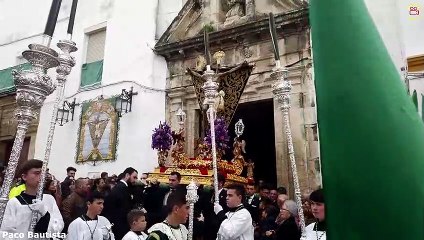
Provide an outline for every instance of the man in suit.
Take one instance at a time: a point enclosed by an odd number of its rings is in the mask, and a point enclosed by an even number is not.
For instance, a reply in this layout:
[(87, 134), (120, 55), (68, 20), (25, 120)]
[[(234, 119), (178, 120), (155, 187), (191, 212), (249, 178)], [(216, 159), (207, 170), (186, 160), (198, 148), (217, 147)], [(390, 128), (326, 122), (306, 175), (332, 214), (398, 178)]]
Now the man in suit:
[[(222, 175), (218, 174), (218, 194), (219, 204), (226, 210), (228, 209), (226, 200), (227, 196), (227, 191), (224, 187), (225, 181), (225, 177)], [(212, 198), (212, 202), (214, 202), (214, 199), (215, 195), (213, 194)]]
[(246, 198), (244, 203), (246, 208), (250, 213), (252, 217), (254, 224), (258, 223), (259, 219), (259, 208), (260, 200), (258, 196), (257, 197), (256, 192), (254, 184), (250, 183), (246, 185)]
[(77, 170), (73, 167), (69, 167), (65, 170), (67, 171), (67, 176), (61, 184), (61, 187), (62, 199), (66, 199), (71, 193), (70, 186), (72, 181), (73, 182), (75, 179), (75, 174)]
[(186, 190), (184, 186), (180, 184), (181, 178), (181, 174), (178, 172), (171, 172), (168, 179), (168, 187), (164, 188), (160, 187), (159, 182), (151, 182), (151, 186), (146, 189), (144, 193), (144, 200), (145, 208), (147, 211), (147, 228), (153, 225), (162, 221), (166, 218), (167, 214), (166, 209), (167, 201), (171, 193), (178, 193), (184, 195), (186, 194)]
[(169, 182), (168, 183), (168, 187), (167, 191), (164, 196), (163, 201), (163, 206), (166, 206), (167, 204), (167, 200), (170, 194), (176, 192), (177, 192), (181, 194), (185, 194), (186, 193), (186, 189), (180, 184), (181, 180), (181, 174), (178, 172), (171, 172), (169, 178), (168, 177)]
[(114, 224), (112, 230), (115, 236), (115, 239), (120, 240), (130, 229), (127, 223), (126, 219), (127, 215), (133, 207), (133, 197), (132, 192), (130, 187), (134, 184), (137, 179), (138, 172), (134, 168), (130, 167), (123, 172), (122, 178), (111, 191), (105, 200), (103, 214), (110, 222)]
[(259, 188), (259, 198), (261, 202), (264, 199), (269, 199), (270, 197), (270, 190), (271, 188), (269, 184), (266, 183), (262, 184)]
[[(214, 240), (216, 239), (220, 224), (214, 211), (214, 205), (215, 195), (213, 190), (206, 196), (203, 205), (204, 225), (208, 227), (205, 228), (204, 240)], [(222, 207), (225, 213), (228, 210), (227, 203), (226, 204), (227, 192), (224, 187), (225, 183), (225, 176), (221, 174), (218, 174), (218, 193), (219, 203)]]

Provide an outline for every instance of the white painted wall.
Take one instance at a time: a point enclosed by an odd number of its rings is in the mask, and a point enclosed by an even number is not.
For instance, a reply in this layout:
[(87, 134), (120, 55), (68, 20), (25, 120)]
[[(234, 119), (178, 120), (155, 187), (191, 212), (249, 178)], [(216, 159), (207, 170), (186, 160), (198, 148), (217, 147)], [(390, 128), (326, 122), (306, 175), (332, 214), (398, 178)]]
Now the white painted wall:
[[(123, 116), (120, 120), (120, 129), (118, 134), (119, 144), (117, 148), (117, 157), (116, 162), (79, 165), (75, 163), (76, 148), (81, 108), (77, 106), (74, 121), (62, 126), (56, 126), (56, 130), (49, 164), (50, 172), (60, 179), (64, 178), (66, 173), (65, 169), (69, 166), (75, 166), (77, 170), (77, 177), (85, 177), (90, 172), (100, 172), (105, 171), (118, 174), (130, 165), (141, 172), (150, 171), (157, 165), (156, 152), (150, 148), (152, 131), (165, 117), (165, 86), (167, 69), (165, 60), (161, 57), (154, 54), (152, 50), (154, 46), (157, 27), (155, 23), (169, 21), (172, 15), (164, 14), (157, 17), (159, 11), (157, 0), (148, 1), (116, 0), (91, 0), (89, 1), (79, 1), (74, 29), (73, 39), (76, 43), (79, 50), (73, 54), (76, 60), (76, 65), (68, 78), (65, 91), (65, 97), (69, 100), (76, 98), (79, 103), (102, 95), (106, 97), (119, 94), (123, 88), (128, 89), (133, 86), (138, 95), (133, 98), (133, 111)], [(16, 65), (18, 53), (26, 49), (28, 44), (40, 42), (41, 37), (52, 0), (27, 1), (23, 0), (2, 0), (0, 4), (1, 11), (0, 20), (0, 69)], [(102, 87), (88, 91), (79, 90), (81, 66), (85, 61), (86, 42), (87, 38), (85, 33), (88, 28), (104, 23), (107, 27)], [(53, 106), (54, 92), (46, 101), (41, 111), (36, 143), (35, 157), (40, 159), (44, 157), (45, 145)], [(61, 11), (52, 44), (56, 44), (58, 40), (65, 38), (68, 21), (68, 17), (72, 0), (63, 0)], [(181, 8), (181, 1), (169, 2), (165, 5), (171, 9)], [(55, 71), (49, 71), (50, 75), (55, 79)]]
[[(424, 0), (398, 0), (401, 13), (400, 15), (402, 27), (402, 30), (404, 38), (406, 50), (406, 56), (411, 56), (420, 55), (424, 54), (424, 19)], [(419, 16), (409, 16), (409, 7), (414, 6), (419, 8), (420, 14)]]
[(401, 75), (401, 68), (406, 66), (406, 58), (404, 52), (404, 44), (401, 25), (400, 16), (399, 2), (404, 0), (365, 0), (369, 12), (379, 32), (381, 37), (384, 42), (393, 61), (396, 67)]
[(158, 9), (156, 32), (156, 39), (159, 39), (169, 26), (187, 1), (188, 0), (157, 0), (159, 8)]

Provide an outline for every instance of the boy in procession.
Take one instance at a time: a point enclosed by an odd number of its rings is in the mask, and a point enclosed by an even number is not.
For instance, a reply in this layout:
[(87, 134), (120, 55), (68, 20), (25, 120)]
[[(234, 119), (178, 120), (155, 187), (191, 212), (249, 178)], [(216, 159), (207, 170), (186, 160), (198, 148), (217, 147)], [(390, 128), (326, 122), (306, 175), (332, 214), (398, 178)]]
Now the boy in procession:
[(316, 220), (316, 222), (309, 224), (305, 229), (307, 240), (316, 240), (314, 239), (322, 240), (326, 240), (326, 230), (327, 230), (325, 218), (325, 207), (324, 194), (323, 189), (318, 189), (310, 194), (311, 207), (312, 213), (314, 217)]
[[(42, 200), (37, 200), (36, 196), (41, 177), (42, 161), (40, 160), (33, 159), (25, 162), (21, 168), (22, 178), (25, 183), (25, 191), (8, 201), (0, 229), (0, 239), (13, 239), (17, 238), (22, 239), (47, 239), (61, 237), (65, 234), (60, 233), (63, 228), (64, 224), (62, 217), (56, 203), (56, 201), (52, 195), (44, 194)], [(33, 213), (37, 215), (37, 222), (32, 233), (29, 230)]]
[(231, 240), (235, 239), (252, 240), (254, 239), (254, 230), (252, 218), (249, 211), (244, 207), (243, 202), (245, 198), (245, 189), (243, 185), (237, 184), (232, 184), (227, 187), (227, 200), (228, 212), (224, 211), (222, 206), (218, 203), (215, 203), (214, 210), (218, 218), (221, 222), (221, 224), (217, 235), (217, 239), (222, 240)]
[(146, 227), (147, 221), (146, 223), (145, 213), (144, 211), (136, 209), (132, 210), (128, 213), (128, 223), (130, 226), (131, 230), (124, 236), (122, 240), (145, 240), (148, 236), (144, 231)]
[(72, 240), (114, 240), (115, 238), (111, 230), (112, 225), (109, 220), (104, 217), (100, 215), (103, 209), (104, 198), (101, 194), (97, 192), (93, 192), (87, 199), (87, 212), (83, 215), (74, 220), (69, 226), (68, 231), (67, 239)]
[(187, 228), (183, 224), (187, 222), (190, 207), (187, 204), (186, 197), (182, 194), (177, 192), (169, 195), (166, 206), (166, 208), (168, 215), (166, 219), (162, 222), (154, 225), (148, 230), (149, 234), (147, 240), (187, 240), (188, 236), (188, 232)]

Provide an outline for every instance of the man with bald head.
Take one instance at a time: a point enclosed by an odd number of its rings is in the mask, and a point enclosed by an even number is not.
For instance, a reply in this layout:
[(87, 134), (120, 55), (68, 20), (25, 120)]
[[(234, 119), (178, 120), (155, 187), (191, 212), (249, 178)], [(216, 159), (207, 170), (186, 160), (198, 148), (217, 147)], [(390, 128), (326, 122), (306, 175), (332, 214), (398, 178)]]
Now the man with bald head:
[(285, 194), (279, 194), (277, 198), (277, 205), (279, 208), (280, 210), (286, 200), (289, 200), (289, 196)]
[(62, 213), (63, 219), (65, 223), (65, 227), (64, 230), (66, 230), (70, 223), (77, 218), (86, 213), (86, 204), (85, 200), (90, 189), (89, 182), (89, 178), (80, 178), (75, 181), (75, 189), (62, 203)]

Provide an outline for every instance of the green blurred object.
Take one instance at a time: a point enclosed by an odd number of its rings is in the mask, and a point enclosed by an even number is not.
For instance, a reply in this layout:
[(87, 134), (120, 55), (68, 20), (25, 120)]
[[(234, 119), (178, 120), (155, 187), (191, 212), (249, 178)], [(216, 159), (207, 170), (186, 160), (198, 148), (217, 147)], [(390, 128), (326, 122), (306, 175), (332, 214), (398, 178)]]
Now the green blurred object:
[(99, 85), (101, 84), (103, 68), (103, 60), (84, 64), (82, 66), (81, 77), (80, 88), (87, 88)]
[(422, 93), (421, 95), (422, 99), (421, 104), (421, 117), (424, 123), (424, 105), (423, 107), (424, 101), (424, 96)]
[(417, 111), (418, 111), (418, 103), (417, 94), (416, 90), (413, 91), (412, 100), (415, 106)]
[(320, 142), (325, 199), (327, 232), (327, 240), (396, 240), (403, 239), (413, 240), (424, 239), (424, 126), (404, 87), (403, 83), (368, 12), (364, 0), (311, 0), (310, 15), (312, 35), (318, 118), (320, 133)]
[(19, 65), (1, 70), (0, 71), (0, 95), (5, 95), (10, 93), (14, 93), (16, 90), (14, 83), (14, 81), (12, 75), (12, 71), (15, 70), (27, 70), (31, 68), (31, 64), (29, 63), (24, 63)]

